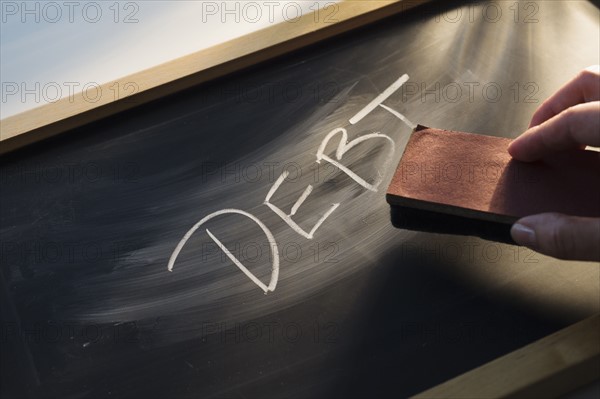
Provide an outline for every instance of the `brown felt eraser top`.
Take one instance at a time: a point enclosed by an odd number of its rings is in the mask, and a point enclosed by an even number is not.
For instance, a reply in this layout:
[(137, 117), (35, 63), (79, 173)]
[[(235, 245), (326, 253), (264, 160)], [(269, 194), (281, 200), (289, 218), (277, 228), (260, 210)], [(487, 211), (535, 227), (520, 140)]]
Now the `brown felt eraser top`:
[(528, 163), (513, 160), (507, 151), (510, 139), (419, 126), (412, 134), (387, 192), (387, 200), (392, 206), (407, 207), (451, 214), (479, 219), (510, 223), (523, 216), (546, 212), (557, 212), (579, 216), (600, 216), (600, 153), (589, 150), (576, 150), (556, 153), (540, 161)]

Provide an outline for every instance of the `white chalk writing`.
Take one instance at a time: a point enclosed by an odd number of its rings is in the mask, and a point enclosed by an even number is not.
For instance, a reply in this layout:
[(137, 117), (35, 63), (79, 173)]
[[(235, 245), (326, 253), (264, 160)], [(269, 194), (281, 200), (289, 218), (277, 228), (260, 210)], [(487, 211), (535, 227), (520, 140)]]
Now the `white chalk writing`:
[[(381, 141), (387, 145), (388, 151), (382, 166), (383, 170), (388, 165), (392, 158), (395, 150), (395, 143), (392, 138), (379, 132), (375, 132), (359, 136), (349, 141), (347, 130), (340, 127), (329, 132), (321, 142), (316, 154), (316, 162), (320, 163), (324, 160), (340, 170), (365, 189), (377, 192), (384, 175), (378, 170), (378, 176), (373, 182), (369, 182), (346, 166), (341, 163), (344, 154), (356, 146), (369, 140), (376, 140)], [(211, 213), (203, 218), (187, 231), (174, 250), (168, 262), (168, 270), (172, 271), (176, 260), (185, 245), (193, 234), (204, 224), (215, 217), (230, 214), (237, 214), (247, 217), (258, 225), (265, 235), (271, 249), (271, 274), (268, 286), (247, 269), (211, 231), (205, 229), (206, 233), (221, 250), (248, 278), (266, 293), (275, 290), (279, 275), (279, 258), (276, 240), (269, 228), (255, 216), (245, 211), (237, 209), (224, 209)], [(272, 203), (272, 197), (286, 180), (289, 175), (289, 171), (285, 169), (269, 190), (263, 203), (285, 222), (295, 232), (309, 240), (314, 238), (316, 232), (329, 216), (339, 207), (341, 203), (332, 203), (308, 232), (299, 226), (292, 218), (311, 194), (314, 188), (311, 184), (307, 185), (303, 192), (293, 205), (288, 214)], [(405, 117), (405, 116), (382, 103), (400, 88), (409, 78), (408, 74), (404, 74), (349, 120), (350, 124), (354, 125), (360, 121), (379, 106), (391, 113), (412, 129), (416, 126)], [(325, 153), (328, 144), (336, 135), (340, 136), (335, 152), (335, 159)]]

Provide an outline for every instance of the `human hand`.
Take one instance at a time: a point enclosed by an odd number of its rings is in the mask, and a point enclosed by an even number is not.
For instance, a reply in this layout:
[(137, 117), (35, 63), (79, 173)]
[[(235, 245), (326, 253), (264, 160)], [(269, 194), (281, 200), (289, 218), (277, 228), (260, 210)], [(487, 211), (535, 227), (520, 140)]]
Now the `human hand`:
[[(507, 150), (513, 158), (521, 161), (530, 162), (555, 152), (592, 146), (600, 146), (600, 66), (594, 66), (586, 69), (565, 85), (543, 103), (534, 114), (528, 130), (512, 142)], [(512, 238), (518, 243), (544, 254), (563, 259), (600, 261), (600, 218), (578, 217), (555, 213), (545, 213), (521, 218), (511, 228)], [(595, 185), (600, 182), (590, 182)]]

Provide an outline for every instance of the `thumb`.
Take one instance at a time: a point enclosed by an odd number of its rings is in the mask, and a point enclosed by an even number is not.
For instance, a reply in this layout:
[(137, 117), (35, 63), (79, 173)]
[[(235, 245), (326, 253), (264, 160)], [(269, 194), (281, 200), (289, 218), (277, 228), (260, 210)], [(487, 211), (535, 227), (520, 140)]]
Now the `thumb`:
[(546, 213), (524, 217), (518, 221), (511, 227), (511, 237), (519, 244), (530, 248), (541, 253), (562, 259), (596, 261), (600, 261), (600, 218), (595, 218), (570, 216), (556, 213)]

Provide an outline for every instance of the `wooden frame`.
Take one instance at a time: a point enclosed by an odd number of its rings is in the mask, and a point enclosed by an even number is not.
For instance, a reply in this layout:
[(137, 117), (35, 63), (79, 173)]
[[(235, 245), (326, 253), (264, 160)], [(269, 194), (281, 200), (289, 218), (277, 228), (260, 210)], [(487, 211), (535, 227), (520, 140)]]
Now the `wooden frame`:
[(588, 384), (600, 378), (600, 313), (539, 340), (419, 394), (414, 398), (463, 398), (555, 398)]
[[(91, 103), (82, 93), (1, 120), (0, 139), (0, 155), (27, 145), (193, 86), (228, 74), (362, 26), (431, 0), (404, 1), (400, 0), (346, 0), (339, 3), (335, 23), (327, 22), (308, 14), (296, 21), (279, 24), (108, 83), (101, 86), (103, 93), (115, 93), (110, 88), (118, 87), (126, 93), (128, 84), (135, 83), (136, 92), (122, 98), (106, 95)], [(416, 398), (458, 397), (462, 398), (555, 397), (600, 378), (600, 313), (585, 320), (419, 394)]]
[[(284, 22), (145, 70), (101, 85), (98, 92), (103, 93), (98, 96), (79, 93), (4, 119), (0, 122), (0, 155), (35, 142), (185, 89), (282, 55), (414, 7), (432, 0), (346, 0), (336, 4), (337, 9), (332, 21), (312, 13), (304, 15), (297, 20)], [(125, 93), (123, 98), (115, 98), (115, 93)], [(93, 102), (88, 98), (93, 96)]]

